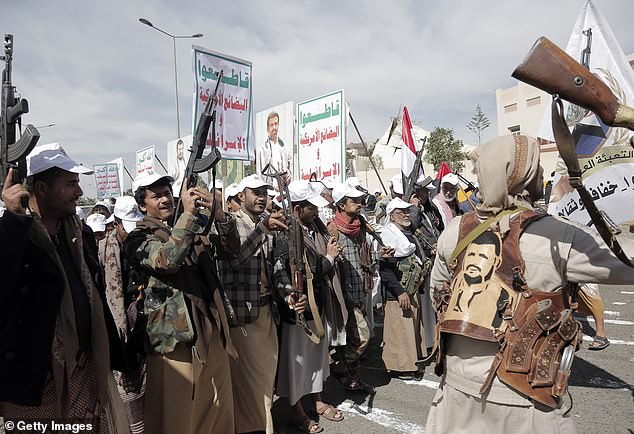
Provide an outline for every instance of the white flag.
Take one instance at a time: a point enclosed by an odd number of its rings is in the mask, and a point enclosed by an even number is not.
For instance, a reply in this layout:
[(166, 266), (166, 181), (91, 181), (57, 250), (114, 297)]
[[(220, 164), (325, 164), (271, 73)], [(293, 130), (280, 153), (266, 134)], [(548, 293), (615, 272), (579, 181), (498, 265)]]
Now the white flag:
[[(592, 113), (565, 102), (564, 111), (575, 141), (584, 184), (592, 196), (598, 208), (607, 212), (610, 217), (619, 224), (634, 218), (634, 209), (631, 205), (634, 199), (634, 151), (627, 141), (633, 134), (629, 129), (609, 127), (604, 124)], [(634, 73), (611, 29), (592, 1), (588, 0), (582, 8), (565, 51), (580, 62), (587, 60), (589, 70), (605, 82), (622, 104), (632, 105), (634, 98)], [(552, 214), (564, 216), (571, 220), (586, 224), (590, 223), (590, 218), (581, 201), (578, 194), (569, 184), (567, 171), (563, 162), (559, 157), (548, 210)], [(547, 109), (538, 136), (554, 142), (551, 124), (551, 110)]]

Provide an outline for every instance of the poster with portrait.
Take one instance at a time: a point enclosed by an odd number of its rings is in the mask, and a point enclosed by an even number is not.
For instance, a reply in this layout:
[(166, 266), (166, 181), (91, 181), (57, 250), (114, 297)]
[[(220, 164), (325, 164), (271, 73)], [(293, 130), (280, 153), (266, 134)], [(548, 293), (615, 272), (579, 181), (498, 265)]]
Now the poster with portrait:
[(286, 171), (293, 179), (294, 158), (294, 103), (290, 101), (256, 113), (256, 173), (261, 174), (265, 167), (268, 165), (276, 171)]
[(143, 175), (155, 173), (154, 163), (155, 159), (155, 148), (153, 145), (146, 148), (141, 149), (136, 152), (136, 174), (135, 178)]
[(106, 198), (119, 197), (121, 189), (118, 166), (116, 163), (107, 163), (105, 164), (99, 164), (93, 166), (97, 196), (98, 200), (102, 200)]
[(192, 146), (193, 136), (189, 135), (169, 142), (167, 144), (167, 173), (174, 178), (173, 189), (174, 196), (179, 196), (180, 193), (185, 171), (190, 154), (190, 151)]
[(345, 171), (346, 111), (344, 89), (297, 104), (297, 176), (301, 179), (309, 179), (312, 173), (316, 173), (317, 179), (329, 179), (336, 182), (343, 182)]
[[(252, 108), (252, 62), (192, 45), (195, 85), (193, 99), (193, 131), (196, 131), (197, 122), (216, 86), (221, 70), (223, 75), (218, 86), (215, 129), (216, 137), (216, 144), (224, 159), (253, 160), (255, 156), (254, 135), (254, 112)], [(211, 129), (207, 142), (207, 146), (211, 146)]]

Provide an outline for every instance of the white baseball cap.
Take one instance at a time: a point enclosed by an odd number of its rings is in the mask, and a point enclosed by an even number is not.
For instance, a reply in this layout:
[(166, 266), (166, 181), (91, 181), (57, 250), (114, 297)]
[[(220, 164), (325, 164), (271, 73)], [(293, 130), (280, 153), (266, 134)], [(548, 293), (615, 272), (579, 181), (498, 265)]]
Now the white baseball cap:
[(132, 188), (134, 194), (140, 187), (144, 187), (151, 186), (162, 178), (166, 178), (170, 183), (174, 183), (174, 178), (168, 175), (163, 175), (156, 173), (152, 173), (148, 174), (144, 174), (139, 176), (133, 181)]
[(103, 214), (95, 213), (90, 215), (86, 219), (86, 224), (95, 232), (104, 232), (106, 225), (106, 218)]
[(459, 179), (457, 175), (453, 173), (449, 173), (442, 177), (441, 184), (446, 183), (447, 183), (454, 185), (458, 185), (459, 181)]
[(393, 199), (387, 204), (386, 209), (386, 214), (389, 215), (396, 209), (405, 209), (411, 207), (413, 204), (406, 202), (400, 198), (399, 199), (398, 197)]
[(361, 186), (361, 183), (358, 177), (348, 177), (346, 181), (349, 186), (356, 187)]
[(81, 165), (70, 158), (58, 143), (52, 143), (37, 146), (36, 145), (27, 157), (27, 176), (31, 176), (37, 174), (54, 167), (57, 167), (66, 171), (79, 174), (93, 174), (93, 171)]
[(276, 192), (275, 188), (270, 188), (266, 190), (269, 197), (274, 197), (278, 195), (277, 190)]
[(112, 206), (107, 202), (103, 200), (101, 201), (97, 201), (93, 207), (93, 211), (95, 207), (100, 206), (101, 206), (105, 207), (108, 211), (110, 214), (112, 211)]
[(325, 187), (332, 190), (337, 183), (335, 181), (332, 177), (327, 177), (329, 178), (323, 178), (321, 181)]
[(338, 203), (346, 197), (354, 198), (363, 196), (366, 194), (353, 187), (346, 183), (339, 183), (334, 186), (332, 195), (335, 203)]
[(307, 201), (318, 207), (323, 207), (328, 205), (328, 201), (321, 196), (321, 189), (312, 182), (305, 180), (296, 180), (291, 182), (288, 186), (289, 193), (291, 202), (298, 202)]
[(402, 180), (402, 174), (398, 174), (393, 176), (390, 180), (392, 187), (393, 191), (397, 194), (404, 194), (404, 192)]
[(140, 211), (134, 198), (130, 196), (117, 197), (113, 214), (109, 220), (114, 222), (114, 217), (120, 219), (125, 230), (125, 231), (129, 233), (136, 228), (136, 223), (143, 220), (144, 216)]
[(232, 183), (224, 189), (224, 191), (226, 199), (228, 199), (232, 197), (237, 195), (240, 192), (239, 187), (237, 183)]
[(255, 189), (265, 186), (267, 187), (267, 190), (273, 188), (273, 186), (269, 184), (265, 181), (257, 174), (253, 174), (246, 177), (242, 179), (238, 186), (239, 192), (243, 192), (246, 188)]

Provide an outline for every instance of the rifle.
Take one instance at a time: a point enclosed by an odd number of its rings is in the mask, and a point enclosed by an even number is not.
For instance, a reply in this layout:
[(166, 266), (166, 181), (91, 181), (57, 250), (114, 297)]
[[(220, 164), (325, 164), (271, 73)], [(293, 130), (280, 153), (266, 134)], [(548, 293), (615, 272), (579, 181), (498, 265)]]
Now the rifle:
[(540, 37), (520, 65), (512, 72), (512, 77), (552, 94), (558, 94), (561, 98), (595, 113), (605, 124), (615, 127), (624, 127), (634, 130), (634, 108), (621, 104), (606, 84), (545, 37)]
[(422, 156), (427, 137), (425, 137), (422, 142), (421, 149), (416, 152), (416, 156), (414, 164), (411, 172), (407, 177), (403, 176), (403, 184), (404, 190), (403, 201), (409, 202), (414, 191), (414, 186), (418, 178), (422, 164)]
[(633, 264), (623, 250), (615, 236), (616, 228), (604, 212), (599, 210), (582, 182), (582, 173), (579, 166), (575, 143), (565, 119), (561, 97), (572, 103), (592, 111), (606, 124), (615, 127), (626, 127), (634, 130), (634, 109), (619, 103), (616, 97), (602, 81), (545, 37), (540, 37), (524, 60), (513, 73), (513, 77), (553, 94), (551, 118), (553, 131), (559, 152), (566, 165), (569, 177), (569, 183), (578, 193), (597, 231), (610, 249), (624, 264), (634, 268)]
[[(196, 131), (193, 138), (188, 161), (184, 174), (184, 181), (186, 178), (188, 189), (197, 186), (198, 177), (197, 173), (200, 173), (212, 169), (212, 186), (213, 204), (211, 212), (211, 218), (213, 218), (215, 207), (217, 206), (213, 189), (213, 184), (215, 184), (215, 169), (217, 164), (222, 158), (220, 152), (216, 146), (215, 123), (215, 113), (214, 109), (217, 102), (217, 94), (224, 71), (220, 71), (213, 94), (208, 99), (204, 109), (201, 113), (196, 126)], [(210, 128), (212, 128), (211, 146), (211, 151), (208, 155), (203, 157), (203, 153), (205, 148)], [(182, 197), (179, 200), (174, 217), (174, 222), (176, 222), (182, 209)]]
[[(304, 292), (304, 275), (307, 279), (312, 286), (312, 273), (306, 259), (303, 228), (299, 220), (293, 213), (287, 181), (287, 172), (283, 171), (276, 171), (269, 163), (262, 169), (262, 175), (276, 179), (280, 191), (282, 208), (285, 215), (288, 228), (287, 232), (289, 261), (291, 276), (291, 285), (298, 300)], [(318, 344), (323, 336), (323, 324), (320, 331), (320, 321), (319, 314), (314, 301), (314, 295), (309, 291), (308, 296), (312, 314), (317, 326), (317, 332), (311, 330), (306, 321), (303, 313), (296, 313), (296, 325), (303, 330), (306, 335), (313, 343)]]
[[(0, 185), (3, 185), (10, 168), (14, 168), (13, 179), (14, 184), (22, 183), (27, 174), (26, 157), (36, 144), (40, 136), (38, 130), (31, 124), (27, 125), (20, 138), (16, 142), (16, 125), (21, 131), (21, 115), (29, 112), (27, 100), (16, 96), (16, 89), (12, 84), (11, 77), (13, 46), (13, 34), (4, 34), (4, 56), (0, 57), (5, 63), (5, 67), (2, 73), (2, 86), (0, 107), (0, 162)], [(24, 197), (21, 204), (24, 209), (28, 207), (28, 199)]]

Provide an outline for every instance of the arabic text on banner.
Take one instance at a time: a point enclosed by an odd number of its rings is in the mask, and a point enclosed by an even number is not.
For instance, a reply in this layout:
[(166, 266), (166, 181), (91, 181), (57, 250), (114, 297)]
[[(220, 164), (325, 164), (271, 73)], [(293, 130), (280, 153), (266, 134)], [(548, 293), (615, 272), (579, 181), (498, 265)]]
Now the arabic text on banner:
[(155, 173), (154, 163), (155, 159), (155, 146), (152, 146), (136, 151), (136, 178), (143, 175)]
[(124, 161), (123, 157), (119, 157), (119, 158), (106, 162), (108, 163), (112, 163), (117, 164), (118, 169), (118, 173), (120, 188), (120, 192), (119, 196), (123, 196), (125, 191), (124, 184), (124, 169), (125, 171), (124, 165)]
[[(217, 82), (217, 73), (224, 72), (218, 91), (218, 96), (216, 110), (216, 144), (224, 159), (254, 160), (254, 133), (253, 129), (254, 121), (254, 113), (252, 109), (252, 66), (251, 62), (211, 51), (198, 46), (192, 46), (193, 52), (193, 64), (195, 79), (195, 89), (193, 103), (193, 131), (195, 131), (199, 116), (213, 92)], [(210, 135), (206, 145), (211, 146)]]
[[(582, 172), (583, 182), (599, 209), (605, 211), (616, 223), (622, 223), (634, 218), (634, 209), (631, 205), (634, 200), (634, 152), (627, 142), (633, 133), (626, 129), (609, 127), (604, 124), (593, 113), (565, 102), (564, 108), (568, 123), (571, 127)], [(631, 105), (634, 100), (634, 74), (610, 27), (591, 1), (587, 1), (582, 8), (565, 51), (575, 59), (582, 60), (582, 51), (586, 51), (585, 57), (589, 56), (589, 70), (606, 83), (622, 104)], [(563, 162), (560, 158), (557, 164), (548, 211), (555, 215), (560, 215), (583, 224), (589, 224), (590, 218), (577, 193), (569, 184), (567, 171)], [(550, 117), (550, 109), (547, 109), (538, 136), (553, 141)]]
[(346, 117), (344, 90), (340, 90), (305, 102), (299, 103), (297, 108), (298, 178), (308, 180), (314, 171), (317, 175), (317, 179), (331, 179), (338, 182), (342, 182), (345, 175), (345, 161)]
[(93, 166), (97, 196), (99, 200), (106, 198), (118, 197), (120, 194), (120, 182), (118, 170), (118, 165), (115, 163), (107, 163)]

